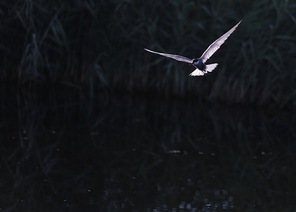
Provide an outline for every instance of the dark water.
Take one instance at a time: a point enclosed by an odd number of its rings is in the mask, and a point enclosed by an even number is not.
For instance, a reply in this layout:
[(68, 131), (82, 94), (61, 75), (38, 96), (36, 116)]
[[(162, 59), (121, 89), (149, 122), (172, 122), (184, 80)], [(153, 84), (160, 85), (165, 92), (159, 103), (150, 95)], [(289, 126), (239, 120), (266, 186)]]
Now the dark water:
[(263, 108), (254, 109), (236, 106), (228, 107), (217, 104), (210, 105), (191, 100), (174, 99), (168, 100), (157, 97), (145, 95), (131, 96), (126, 94), (92, 93), (75, 88), (65, 88), (47, 89), (32, 89), (35, 91), (14, 90), (6, 88), (1, 88), (0, 103), (1, 110), (0, 131), (1, 146), (0, 205), (1, 211), (170, 211), (296, 211), (296, 164), (295, 160), (296, 140), (296, 118), (293, 111), (268, 111)]

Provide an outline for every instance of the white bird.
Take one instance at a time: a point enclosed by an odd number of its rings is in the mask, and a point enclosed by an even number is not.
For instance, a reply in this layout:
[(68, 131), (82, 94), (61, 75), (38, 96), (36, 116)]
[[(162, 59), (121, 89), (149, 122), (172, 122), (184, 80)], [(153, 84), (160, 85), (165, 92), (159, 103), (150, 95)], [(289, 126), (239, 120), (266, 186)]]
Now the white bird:
[(236, 29), (241, 22), (240, 20), (233, 28), (232, 28), (212, 43), (205, 51), (201, 56), (200, 58), (189, 59), (189, 58), (179, 55), (163, 53), (150, 50), (145, 48), (144, 50), (156, 54), (169, 58), (182, 62), (188, 63), (192, 65), (196, 68), (191, 74), (190, 72), (190, 76), (202, 76), (207, 73), (212, 71), (217, 67), (218, 63), (209, 64), (205, 64), (205, 63), (220, 47), (227, 39)]

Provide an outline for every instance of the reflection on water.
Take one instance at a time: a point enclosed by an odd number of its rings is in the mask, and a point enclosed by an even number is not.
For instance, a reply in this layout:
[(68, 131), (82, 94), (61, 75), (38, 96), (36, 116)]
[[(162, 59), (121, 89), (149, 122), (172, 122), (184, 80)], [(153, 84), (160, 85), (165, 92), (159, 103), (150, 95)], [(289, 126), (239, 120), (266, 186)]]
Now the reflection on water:
[(34, 92), (14, 91), (2, 87), (0, 99), (1, 114), (0, 127), (1, 148), (0, 205), (2, 211), (92, 211), (218, 211), (222, 210), (245, 211), (295, 210), (296, 185), (295, 174), (296, 166), (294, 158), (296, 147), (295, 117), (292, 112), (280, 111), (276, 112), (236, 107), (224, 107), (220, 105), (207, 105), (190, 100), (174, 99), (168, 101), (160, 98), (145, 95), (133, 96), (98, 93), (94, 100), (77, 88), (57, 88), (50, 91), (38, 89)]

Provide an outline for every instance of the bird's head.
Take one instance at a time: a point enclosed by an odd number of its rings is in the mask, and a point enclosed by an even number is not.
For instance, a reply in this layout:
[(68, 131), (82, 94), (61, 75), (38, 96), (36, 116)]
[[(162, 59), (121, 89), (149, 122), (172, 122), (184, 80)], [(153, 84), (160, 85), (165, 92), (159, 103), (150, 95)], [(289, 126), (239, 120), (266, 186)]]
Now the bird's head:
[(193, 59), (192, 63), (194, 64), (192, 65), (197, 65), (199, 62), (199, 58), (194, 58), (196, 59)]

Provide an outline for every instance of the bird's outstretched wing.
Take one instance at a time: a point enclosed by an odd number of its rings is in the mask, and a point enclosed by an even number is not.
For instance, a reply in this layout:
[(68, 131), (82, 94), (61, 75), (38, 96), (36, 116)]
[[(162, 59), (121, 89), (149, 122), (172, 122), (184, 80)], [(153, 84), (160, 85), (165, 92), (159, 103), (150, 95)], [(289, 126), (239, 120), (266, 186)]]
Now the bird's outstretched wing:
[(212, 43), (206, 50), (202, 55), (200, 58), (204, 64), (214, 53), (215, 53), (226, 40), (235, 30), (241, 22), (240, 20), (233, 28), (232, 28), (219, 38)]
[(182, 62), (189, 63), (191, 64), (193, 61), (193, 60), (183, 56), (171, 54), (163, 53), (154, 51), (144, 48), (144, 50), (148, 51), (148, 52), (156, 54), (169, 58)]

